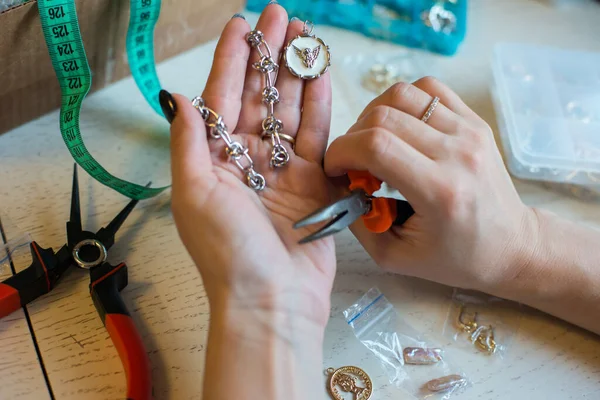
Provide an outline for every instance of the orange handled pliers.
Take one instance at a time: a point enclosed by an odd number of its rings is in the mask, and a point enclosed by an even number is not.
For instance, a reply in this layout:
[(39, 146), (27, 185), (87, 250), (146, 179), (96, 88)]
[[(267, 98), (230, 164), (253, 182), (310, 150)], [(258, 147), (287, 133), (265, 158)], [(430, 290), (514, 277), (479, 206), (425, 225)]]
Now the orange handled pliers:
[(349, 188), (351, 193), (339, 200), (312, 213), (294, 224), (294, 230), (314, 224), (330, 220), (324, 227), (300, 240), (301, 245), (336, 233), (351, 225), (360, 216), (368, 230), (375, 233), (383, 233), (392, 227), (401, 225), (414, 214), (414, 210), (407, 201), (378, 197), (373, 197), (373, 193), (380, 189), (382, 182), (366, 171), (348, 171), (350, 182)]
[(127, 266), (124, 262), (114, 266), (106, 261), (108, 251), (114, 244), (116, 234), (126, 219), (137, 204), (138, 200), (131, 200), (123, 209), (107, 226), (99, 229), (96, 233), (84, 230), (82, 226), (77, 169), (74, 165), (70, 218), (66, 225), (67, 242), (56, 252), (49, 248), (43, 248), (34, 241), (30, 244), (32, 264), (16, 274), (9, 255), (14, 275), (0, 283), (0, 319), (8, 315), (53, 290), (67, 270), (76, 265), (83, 269), (89, 270), (90, 281), (89, 288), (94, 305), (121, 359), (127, 379), (127, 400), (151, 400), (152, 393), (151, 369), (148, 356), (141, 337), (128, 311), (120, 293), (128, 284)]

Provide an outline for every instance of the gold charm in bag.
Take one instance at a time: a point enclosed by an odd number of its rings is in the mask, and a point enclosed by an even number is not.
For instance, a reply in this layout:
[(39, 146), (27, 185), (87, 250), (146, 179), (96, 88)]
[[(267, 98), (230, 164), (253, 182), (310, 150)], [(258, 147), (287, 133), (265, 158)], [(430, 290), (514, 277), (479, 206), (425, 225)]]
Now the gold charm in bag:
[(325, 73), (329, 67), (331, 62), (330, 47), (326, 45), (323, 40), (312, 34), (314, 26), (310, 21), (305, 21), (303, 29), (303, 33), (295, 37), (289, 41), (283, 51), (283, 58), (285, 65), (293, 75), (302, 79), (314, 79), (319, 77)]
[[(340, 393), (339, 389), (344, 392), (353, 393), (353, 400), (367, 400), (371, 397), (373, 389), (371, 380), (364, 370), (353, 366), (345, 366), (337, 369), (329, 368), (326, 371), (329, 377), (329, 381), (328, 388), (331, 395), (335, 400), (344, 400), (344, 397)], [(356, 383), (358, 379), (361, 383)]]

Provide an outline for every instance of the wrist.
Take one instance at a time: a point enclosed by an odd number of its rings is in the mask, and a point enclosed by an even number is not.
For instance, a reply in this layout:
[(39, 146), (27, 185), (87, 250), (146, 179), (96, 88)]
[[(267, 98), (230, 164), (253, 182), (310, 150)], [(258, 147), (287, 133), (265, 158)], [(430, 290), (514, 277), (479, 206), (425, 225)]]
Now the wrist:
[(319, 329), (324, 330), (328, 322), (330, 310), (330, 286), (323, 280), (308, 279), (313, 282), (311, 287), (301, 279), (297, 279), (287, 285), (279, 285), (287, 279), (281, 279), (276, 282), (252, 282), (252, 278), (244, 280), (232, 280), (228, 282), (205, 282), (205, 288), (209, 299), (211, 311), (233, 315), (237, 317), (253, 315), (259, 316), (275, 327), (282, 325), (297, 324), (310, 325)]
[(292, 347), (308, 344), (321, 347), (323, 341), (325, 326), (321, 321), (308, 317), (303, 313), (294, 311), (289, 307), (277, 301), (269, 301), (260, 306), (250, 303), (240, 303), (236, 297), (221, 297), (218, 301), (211, 300), (210, 310), (211, 316), (211, 329), (218, 328), (224, 335), (244, 340), (251, 340), (256, 342), (273, 340), (273, 338), (282, 339)]
[(211, 305), (211, 316), (205, 373), (204, 398), (208, 400), (227, 398), (246, 398), (249, 391), (261, 392), (260, 398), (266, 400), (287, 398), (292, 399), (321, 398), (322, 363), (324, 328), (305, 318), (297, 318), (277, 310), (246, 308), (235, 305), (221, 303)]
[(482, 286), (475, 289), (497, 296), (514, 300), (519, 296), (520, 291), (527, 291), (532, 279), (542, 261), (545, 238), (543, 225), (545, 217), (536, 209), (525, 206), (517, 233), (511, 239), (505, 252), (505, 257), (500, 258), (499, 265), (494, 269), (499, 272), (490, 274), (490, 279), (485, 279)]
[(600, 324), (589, 315), (598, 315), (600, 311), (600, 271), (597, 267), (598, 259), (598, 252), (594, 251), (600, 242), (600, 233), (559, 217), (549, 212), (541, 210), (531, 210), (537, 221), (537, 234), (531, 236), (531, 247), (512, 276), (505, 280), (491, 294), (523, 303), (595, 332), (600, 332)]
[(513, 261), (510, 271), (491, 293), (495, 295), (543, 309), (546, 303), (556, 301), (567, 296), (572, 296), (577, 290), (585, 290), (587, 277), (585, 271), (578, 268), (577, 259), (577, 239), (580, 228), (568, 221), (561, 220), (552, 213), (541, 209), (530, 208), (529, 221), (523, 235), (523, 245)]

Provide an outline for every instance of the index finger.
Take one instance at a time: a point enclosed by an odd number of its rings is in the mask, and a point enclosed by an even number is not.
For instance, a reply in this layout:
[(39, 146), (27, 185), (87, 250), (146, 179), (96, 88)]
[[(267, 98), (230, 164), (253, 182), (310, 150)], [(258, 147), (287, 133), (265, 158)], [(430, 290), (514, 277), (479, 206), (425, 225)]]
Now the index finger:
[(371, 128), (341, 136), (332, 143), (325, 156), (324, 170), (328, 176), (340, 176), (352, 170), (367, 171), (380, 180), (385, 182), (402, 193), (417, 212), (422, 211), (424, 205), (433, 204), (433, 192), (434, 184), (440, 179), (439, 166), (432, 160), (403, 140), (400, 136), (382, 128)]
[(226, 24), (216, 48), (212, 68), (204, 90), (203, 97), (207, 105), (223, 116), (226, 124), (233, 132), (237, 124), (241, 108), (242, 95), (250, 49), (244, 38), (250, 29), (249, 25), (241, 15), (237, 14)]

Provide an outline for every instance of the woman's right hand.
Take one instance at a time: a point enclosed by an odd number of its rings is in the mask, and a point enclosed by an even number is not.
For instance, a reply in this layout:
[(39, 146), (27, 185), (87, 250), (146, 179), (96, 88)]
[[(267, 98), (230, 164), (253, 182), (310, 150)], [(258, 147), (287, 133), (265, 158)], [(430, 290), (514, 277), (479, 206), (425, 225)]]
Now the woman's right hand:
[[(386, 270), (426, 279), (453, 286), (483, 290), (494, 287), (517, 276), (529, 258), (537, 239), (538, 225), (536, 213), (521, 201), (504, 166), (489, 126), (465, 104), (452, 90), (433, 78), (424, 78), (412, 84), (396, 84), (370, 103), (347, 133), (332, 143), (325, 157), (325, 172), (330, 177), (340, 176), (351, 170), (366, 170), (403, 194), (415, 210), (415, 214), (401, 227), (395, 227), (383, 234), (373, 234), (366, 229), (360, 219), (351, 227), (352, 231), (377, 263)], [(426, 123), (420, 120), (435, 96), (440, 97), (440, 103)]]

